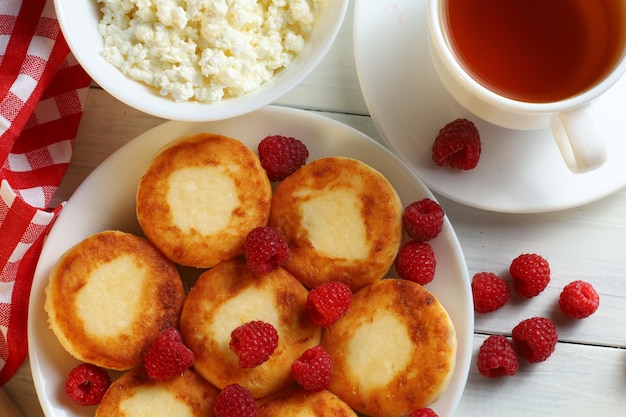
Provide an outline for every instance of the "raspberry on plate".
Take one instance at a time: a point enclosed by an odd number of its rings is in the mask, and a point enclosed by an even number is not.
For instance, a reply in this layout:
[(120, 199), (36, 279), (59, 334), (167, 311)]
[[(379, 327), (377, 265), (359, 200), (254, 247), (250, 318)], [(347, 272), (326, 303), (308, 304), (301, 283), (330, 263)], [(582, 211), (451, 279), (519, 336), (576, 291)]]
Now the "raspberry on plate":
[(276, 229), (269, 227), (257, 227), (250, 232), (247, 236), (244, 245), (244, 251), (246, 260), (248, 267), (258, 274), (266, 273), (279, 266), (285, 265), (289, 259), (290, 254), (288, 245)]
[(489, 313), (497, 310), (503, 307), (510, 299), (510, 290), (508, 284), (502, 278), (495, 274), (490, 272), (480, 272), (473, 275), (471, 286), (474, 305), (474, 310), (478, 313)]
[(481, 151), (481, 143), (479, 131), (470, 120), (459, 118), (445, 125), (439, 132), (435, 139), (432, 149), (432, 158), (436, 165), (444, 167), (447, 166), (463, 170), (470, 170), (476, 167), (478, 163)]
[(331, 356), (323, 347), (318, 345), (308, 349), (301, 355), (301, 357), (292, 364), (292, 374), (296, 382), (304, 389), (310, 391), (322, 391), (328, 387), (331, 381), (333, 370)]
[(99, 404), (111, 384), (111, 380), (109, 375), (106, 370), (95, 365), (87, 363), (84, 363), (77, 366), (70, 371), (65, 385), (65, 389), (68, 396), (76, 403), (83, 406), (89, 406)]
[(479, 373), (484, 376), (491, 378), (496, 378), (504, 376), (510, 376), (515, 375), (519, 366), (519, 361), (514, 346), (505, 336), (499, 335), (492, 335), (483, 341), (477, 357), (477, 364)]
[(554, 351), (558, 340), (558, 336), (556, 327), (553, 321), (547, 318), (539, 317), (535, 317), (524, 320), (514, 327), (512, 331), (512, 338), (519, 356), (524, 358), (532, 363), (542, 362), (548, 359)]
[(594, 288), (590, 283), (580, 280), (576, 280), (566, 285), (561, 292), (559, 299), (559, 306), (562, 312), (568, 317), (574, 319), (580, 319), (588, 317), (598, 309), (600, 300), (598, 294)]
[(441, 206), (435, 201), (425, 197), (424, 199), (414, 202), (405, 208), (403, 215), (403, 225), (409, 236), (414, 240), (425, 242), (438, 236), (442, 230), (444, 217), (444, 212)]
[(327, 327), (333, 324), (343, 316), (350, 306), (352, 299), (352, 293), (350, 287), (345, 283), (338, 281), (333, 281), (321, 284), (313, 289), (308, 293), (306, 306), (309, 318), (314, 325), (321, 327)]
[(436, 266), (436, 261), (434, 252), (428, 243), (412, 240), (404, 243), (399, 251), (395, 261), (395, 268), (399, 277), (424, 285), (430, 283), (434, 278)]
[(271, 135), (266, 137), (259, 143), (258, 148), (259, 156), (261, 163), (267, 174), (270, 181), (281, 181), (285, 178), (290, 175), (303, 165), (304, 165), (309, 155), (307, 147), (299, 140), (292, 137), (287, 137), (279, 135)]
[(415, 410), (409, 414), (409, 417), (438, 417), (438, 416), (435, 411), (430, 408), (426, 407)]
[(515, 291), (521, 296), (527, 298), (531, 298), (536, 296), (542, 292), (547, 286), (550, 280), (550, 266), (546, 259), (537, 254), (522, 254), (513, 260), (510, 266), (509, 271), (514, 281), (513, 286)]
[(260, 365), (264, 362), (267, 361), (278, 345), (278, 335), (277, 331), (273, 325), (259, 320), (244, 323), (231, 332), (230, 349), (238, 356), (240, 368), (253, 368)]
[(193, 352), (183, 344), (180, 334), (175, 328), (169, 328), (159, 334), (155, 340), (148, 349), (144, 357), (144, 364), (147, 373), (150, 378), (157, 381), (165, 381), (180, 375), (193, 364), (194, 358)]
[(223, 388), (217, 396), (214, 402), (213, 409), (215, 417), (255, 417), (257, 413), (255, 399), (250, 391), (238, 384), (232, 384)]

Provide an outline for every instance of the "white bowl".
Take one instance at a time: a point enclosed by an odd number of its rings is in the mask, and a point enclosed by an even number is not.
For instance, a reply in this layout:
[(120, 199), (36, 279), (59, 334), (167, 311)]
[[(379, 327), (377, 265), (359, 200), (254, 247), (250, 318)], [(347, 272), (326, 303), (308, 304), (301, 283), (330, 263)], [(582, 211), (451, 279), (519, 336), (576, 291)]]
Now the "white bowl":
[(130, 106), (149, 114), (167, 119), (185, 121), (211, 121), (225, 119), (248, 113), (273, 102), (291, 90), (313, 71), (330, 48), (344, 20), (349, 0), (326, 0), (317, 22), (304, 48), (288, 66), (279, 72), (270, 80), (248, 94), (239, 97), (227, 98), (217, 102), (205, 103), (191, 101), (185, 102), (176, 102), (172, 99), (160, 95), (156, 89), (126, 77), (119, 69), (106, 61), (101, 53), (103, 49), (103, 40), (98, 30), (100, 18), (99, 4), (94, 0), (86, 1), (54, 0), (57, 17), (64, 36), (74, 56), (96, 83), (116, 98)]

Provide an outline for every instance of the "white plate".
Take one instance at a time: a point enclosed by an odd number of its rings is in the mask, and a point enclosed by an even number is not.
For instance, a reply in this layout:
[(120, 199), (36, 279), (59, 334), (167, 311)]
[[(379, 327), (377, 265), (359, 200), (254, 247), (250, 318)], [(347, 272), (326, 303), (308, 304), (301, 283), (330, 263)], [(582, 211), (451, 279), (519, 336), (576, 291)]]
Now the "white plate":
[[(594, 171), (583, 174), (572, 174), (563, 162), (549, 130), (527, 131), (515, 131), (497, 127), (471, 115), (450, 96), (438, 78), (432, 65), (427, 44), (426, 2), (411, 0), (356, 0), (354, 15), (354, 49), (359, 80), (367, 106), (375, 124), (386, 144), (413, 168), (430, 189), (446, 197), (469, 206), (494, 211), (519, 213), (544, 212), (574, 207), (600, 199), (626, 186), (626, 164), (622, 161), (626, 150), (626, 137), (623, 124), (623, 112), (626, 105), (626, 77), (621, 80), (597, 102), (596, 111), (604, 130), (608, 134), (609, 160), (605, 165)], [(431, 146), (441, 126), (458, 117), (467, 117), (475, 122), (481, 133), (483, 149), (478, 167), (471, 171), (461, 171), (438, 168), (431, 160)]]
[[(48, 417), (71, 416), (93, 416), (93, 408), (84, 408), (74, 405), (64, 394), (64, 382), (68, 371), (78, 363), (64, 351), (47, 325), (47, 317), (43, 309), (45, 288), (49, 271), (62, 253), (92, 233), (108, 229), (118, 229), (136, 233), (141, 233), (135, 217), (135, 193), (141, 174), (159, 149), (168, 142), (180, 136), (203, 131), (218, 133), (237, 138), (255, 150), (259, 141), (268, 134), (280, 134), (300, 138), (310, 150), (310, 160), (332, 155), (354, 157), (381, 171), (395, 187), (405, 205), (424, 197), (435, 198), (406, 165), (382, 146), (358, 131), (330, 119), (300, 110), (269, 106), (253, 113), (225, 121), (196, 123), (182, 122), (167, 122), (141, 135), (113, 154), (96, 169), (75, 192), (61, 212), (45, 243), (35, 274), (30, 302), (28, 334), (30, 358), (34, 382), (44, 412)], [(456, 328), (458, 340), (457, 366), (449, 388), (433, 407), (441, 417), (451, 416), (456, 408), (466, 382), (471, 356), (473, 329), (473, 309), (467, 269), (460, 245), (447, 218), (442, 234), (432, 242), (438, 261), (435, 280), (427, 286), (440, 300), (449, 313)]]

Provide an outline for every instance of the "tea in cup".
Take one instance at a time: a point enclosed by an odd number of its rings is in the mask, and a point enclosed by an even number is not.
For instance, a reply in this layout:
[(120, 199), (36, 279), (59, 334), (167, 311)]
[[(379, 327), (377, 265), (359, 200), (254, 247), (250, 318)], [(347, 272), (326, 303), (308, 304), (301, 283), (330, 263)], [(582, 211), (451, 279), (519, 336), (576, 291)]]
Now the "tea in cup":
[(584, 172), (599, 168), (607, 159), (606, 141), (593, 112), (593, 102), (618, 81), (626, 71), (626, 0), (428, 0), (429, 42), (432, 59), (439, 77), (452, 96), (469, 111), (488, 122), (510, 129), (525, 130), (550, 128), (565, 162), (572, 172)]

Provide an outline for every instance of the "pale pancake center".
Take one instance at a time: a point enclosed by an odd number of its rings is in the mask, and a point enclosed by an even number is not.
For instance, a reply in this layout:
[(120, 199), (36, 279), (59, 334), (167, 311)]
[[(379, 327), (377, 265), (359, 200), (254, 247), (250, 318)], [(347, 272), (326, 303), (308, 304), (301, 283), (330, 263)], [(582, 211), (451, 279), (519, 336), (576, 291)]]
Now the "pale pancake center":
[(157, 386), (143, 387), (139, 389), (131, 396), (121, 401), (120, 408), (126, 415), (136, 417), (170, 417), (174, 416), (181, 417), (193, 417), (193, 412), (188, 405), (177, 399), (175, 395), (164, 388)]
[(321, 195), (311, 191), (313, 197), (301, 203), (302, 226), (307, 230), (309, 239), (315, 249), (324, 256), (333, 258), (352, 259), (363, 259), (368, 256), (369, 250), (365, 227), (362, 217), (361, 202), (357, 193), (344, 189), (337, 190), (325, 190)]
[(101, 265), (91, 273), (84, 287), (77, 292), (75, 299), (75, 304), (78, 317), (83, 321), (86, 332), (103, 337), (117, 335), (130, 326), (136, 316), (142, 294), (145, 275), (145, 271), (139, 267), (131, 255), (123, 255)]
[(216, 309), (211, 329), (215, 336), (215, 340), (227, 349), (231, 338), (231, 332), (244, 323), (255, 320), (260, 320), (272, 324), (279, 331), (279, 313), (276, 308), (275, 303), (275, 294), (271, 290), (249, 287), (239, 292), (233, 297), (224, 302)]
[(178, 169), (169, 176), (169, 186), (166, 198), (172, 215), (174, 224), (186, 233), (194, 230), (204, 235), (211, 235), (227, 228), (230, 223), (234, 209), (240, 206), (236, 185), (231, 176), (222, 166), (206, 166), (204, 167), (190, 167)]
[(346, 356), (347, 360), (348, 372), (354, 375), (356, 381), (363, 381), (363, 386), (380, 387), (388, 385), (399, 372), (403, 372), (410, 363), (413, 347), (408, 331), (404, 323), (392, 314), (380, 312), (373, 321), (365, 323), (355, 330), (354, 336), (349, 343)]

